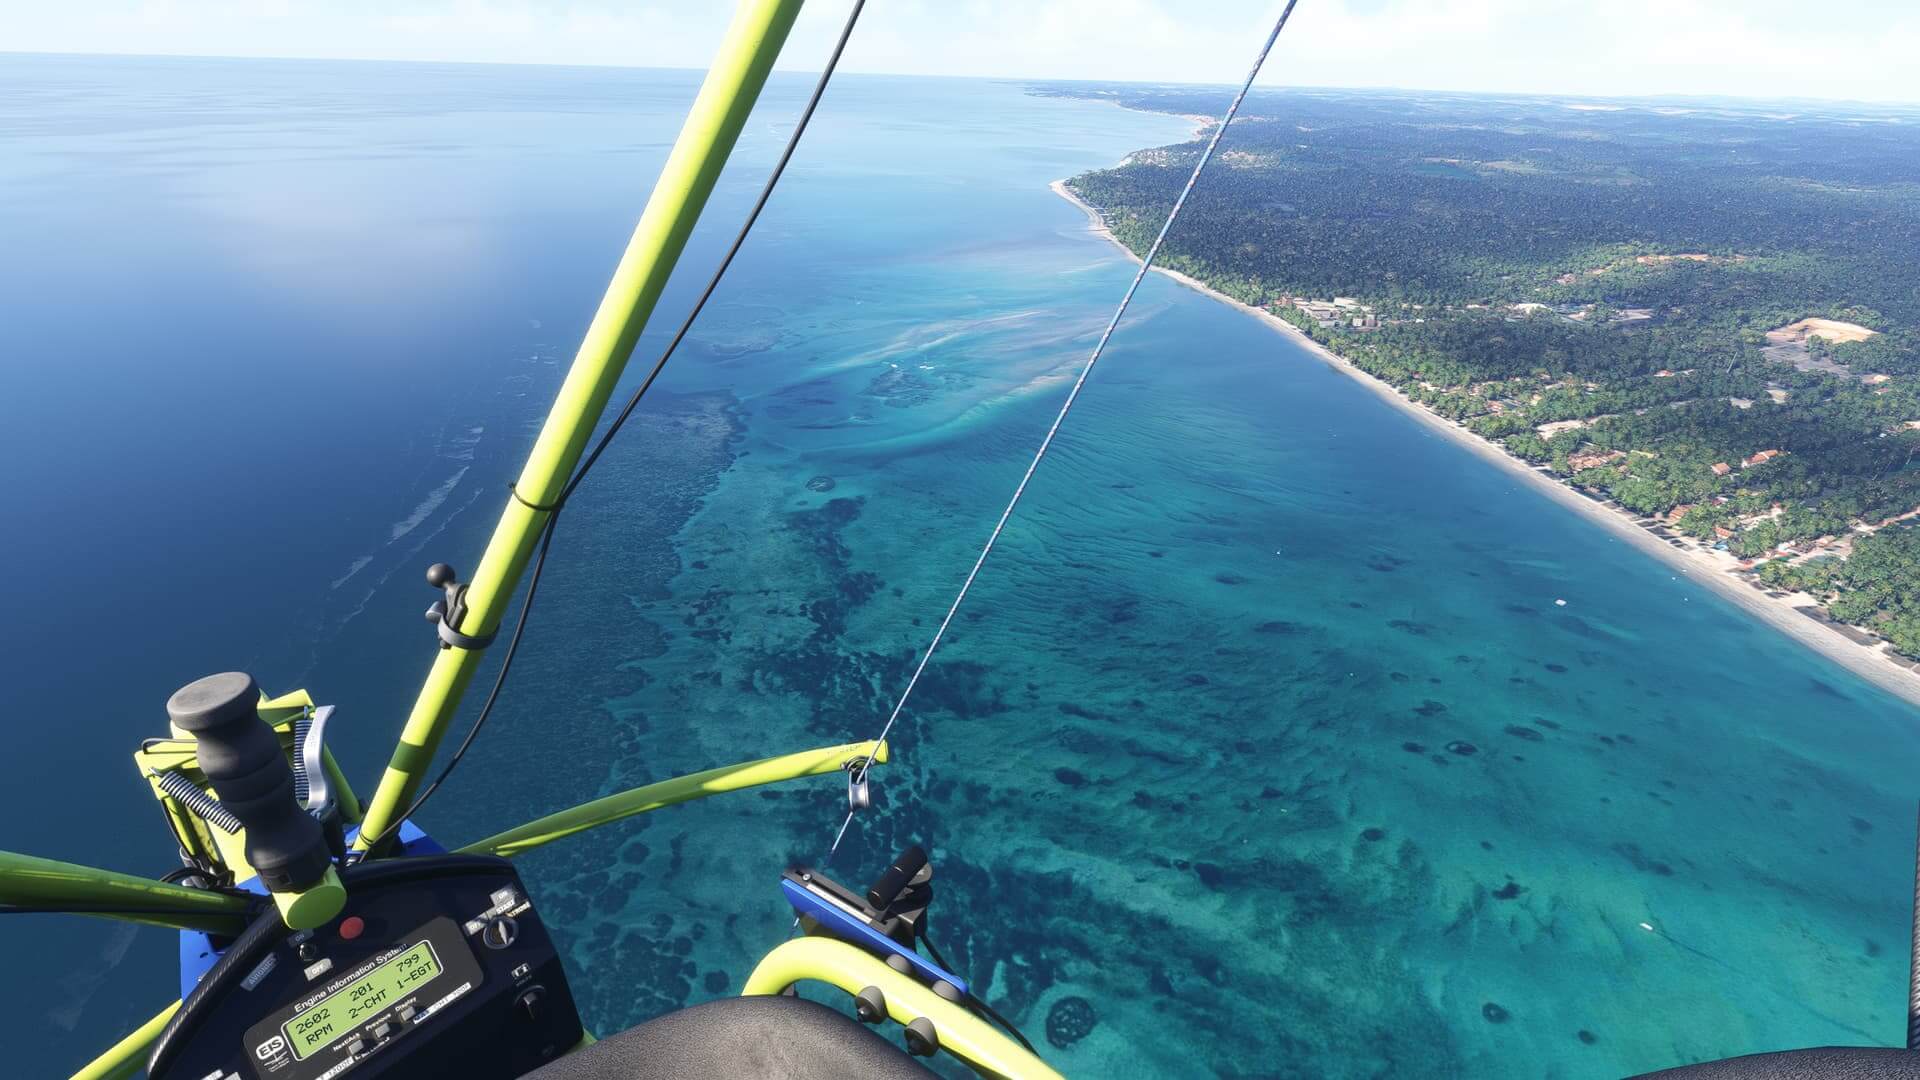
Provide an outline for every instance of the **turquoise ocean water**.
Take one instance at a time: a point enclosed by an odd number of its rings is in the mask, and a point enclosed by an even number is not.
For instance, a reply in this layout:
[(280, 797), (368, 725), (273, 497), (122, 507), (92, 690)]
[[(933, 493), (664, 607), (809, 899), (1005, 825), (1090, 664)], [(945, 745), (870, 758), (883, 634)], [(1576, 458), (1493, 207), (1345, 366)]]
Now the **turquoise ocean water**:
[[(876, 810), (860, 819), (830, 869), (862, 881), (909, 840), (935, 851), (941, 948), (1035, 1039), (1083, 998), (1093, 1028), (1046, 1054), (1070, 1076), (1605, 1076), (1760, 1048), (1902, 1037), (1917, 713), (1781, 638), (1418, 425), (1253, 321), (1158, 277), (1149, 281), (899, 728)], [(343, 706), (336, 739), (368, 788), (432, 654), (420, 570), (437, 558), (470, 568), (694, 88), (693, 73), (0, 56), (0, 454), (12, 465), (0, 552), (10, 570), (0, 711), (27, 767), (0, 787), (1, 846), (160, 874), (171, 854), (128, 756), (175, 685), (229, 667)], [(455, 842), (649, 778), (875, 732), (1132, 268), (1046, 182), (1187, 136), (1184, 120), (1026, 94), (1016, 84), (848, 77), (837, 83), (785, 186), (676, 368), (566, 516), (522, 659), (494, 723), (422, 824)], [(775, 881), (788, 862), (822, 856), (843, 796), (831, 780), (685, 806), (544, 850), (524, 867), (565, 939), (589, 1021), (604, 1031), (730, 991), (788, 928)], [(41, 917), (0, 921), (0, 1022), (33, 1076), (59, 1074), (167, 1001), (173, 945), (165, 933)], [(807, 81), (779, 76), (666, 304), (683, 306), (775, 154)]]

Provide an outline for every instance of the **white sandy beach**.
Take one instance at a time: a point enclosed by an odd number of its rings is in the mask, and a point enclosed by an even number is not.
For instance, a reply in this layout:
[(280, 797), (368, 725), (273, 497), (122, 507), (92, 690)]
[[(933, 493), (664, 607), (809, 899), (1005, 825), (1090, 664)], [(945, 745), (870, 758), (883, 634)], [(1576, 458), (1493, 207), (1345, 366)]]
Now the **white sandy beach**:
[[(1413, 402), (1390, 385), (1358, 368), (1271, 312), (1247, 305), (1177, 271), (1157, 267), (1153, 270), (1251, 316), (1292, 339), (1296, 344), (1425, 424), (1579, 514), (1714, 591), (1795, 640), (1891, 692), (1920, 705), (1920, 674), (1898, 662), (1882, 645), (1861, 645), (1801, 612), (1815, 601), (1804, 593), (1775, 597), (1753, 587), (1731, 569), (1737, 563), (1732, 557), (1691, 546), (1676, 548), (1641, 526), (1625, 511), (1603, 505), (1507, 453), (1503, 448)], [(1104, 238), (1137, 263), (1139, 259), (1107, 230), (1097, 211), (1073, 195), (1062, 180), (1051, 183), (1051, 190), (1086, 213), (1091, 231)]]

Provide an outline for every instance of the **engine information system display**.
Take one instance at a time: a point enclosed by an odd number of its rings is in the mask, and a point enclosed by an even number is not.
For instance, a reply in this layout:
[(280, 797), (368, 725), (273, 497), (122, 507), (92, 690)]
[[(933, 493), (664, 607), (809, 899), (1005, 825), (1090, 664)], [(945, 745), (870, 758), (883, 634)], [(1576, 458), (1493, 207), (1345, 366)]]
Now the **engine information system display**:
[(371, 970), (368, 974), (333, 993), (312, 1007), (296, 1015), (283, 1025), (284, 1033), (295, 1059), (303, 1059), (328, 1047), (360, 1026), (362, 1022), (400, 998), (439, 977), (443, 970), (430, 942), (422, 940)]

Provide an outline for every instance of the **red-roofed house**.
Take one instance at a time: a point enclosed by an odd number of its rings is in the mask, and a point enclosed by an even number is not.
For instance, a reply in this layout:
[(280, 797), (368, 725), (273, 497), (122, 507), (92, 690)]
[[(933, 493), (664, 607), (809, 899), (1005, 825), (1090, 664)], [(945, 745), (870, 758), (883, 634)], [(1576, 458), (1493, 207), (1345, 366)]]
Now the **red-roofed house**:
[(1626, 456), (1625, 452), (1617, 450), (1571, 455), (1568, 462), (1575, 471), (1579, 471), (1599, 467)]

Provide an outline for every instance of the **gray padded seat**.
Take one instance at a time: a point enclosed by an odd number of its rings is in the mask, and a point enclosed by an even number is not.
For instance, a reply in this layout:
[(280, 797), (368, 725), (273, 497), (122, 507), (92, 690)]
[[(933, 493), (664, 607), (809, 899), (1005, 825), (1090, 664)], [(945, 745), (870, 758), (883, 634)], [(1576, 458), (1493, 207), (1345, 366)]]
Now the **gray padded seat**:
[(864, 1080), (927, 1080), (936, 1076), (903, 1051), (851, 1017), (800, 998), (756, 996), (721, 999), (663, 1015), (548, 1064), (527, 1075), (538, 1080)]
[(1688, 1066), (1647, 1074), (1641, 1080), (1809, 1080), (1920, 1080), (1920, 1053), (1898, 1049), (1828, 1047), (1822, 1048), (1759, 1054)]

